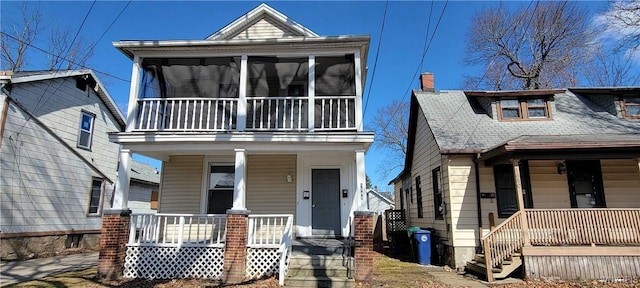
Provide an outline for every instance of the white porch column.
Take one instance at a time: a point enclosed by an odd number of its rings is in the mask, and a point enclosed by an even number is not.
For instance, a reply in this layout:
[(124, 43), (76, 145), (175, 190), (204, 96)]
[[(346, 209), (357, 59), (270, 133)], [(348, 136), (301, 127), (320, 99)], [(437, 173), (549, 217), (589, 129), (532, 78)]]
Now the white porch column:
[(528, 231), (528, 225), (525, 211), (523, 194), (522, 185), (520, 174), (520, 166), (519, 168), (520, 159), (512, 159), (511, 161), (513, 166), (514, 176), (519, 210), (521, 214), (521, 219), (523, 235), (523, 241), (525, 246), (530, 246)]
[(246, 181), (245, 177), (246, 165), (246, 160), (245, 149), (234, 149), (235, 153), (235, 177), (234, 184), (233, 203), (232, 210), (246, 210)]
[(307, 111), (308, 115), (307, 120), (308, 118), (308, 131), (313, 132), (315, 128), (315, 55), (310, 55), (308, 61), (308, 66), (309, 64), (308, 71), (308, 102), (307, 108), (308, 107)]
[(248, 57), (246, 53), (241, 56), (240, 79), (239, 96), (237, 108), (237, 120), (236, 131), (244, 131), (246, 128), (247, 99), (246, 94), (247, 89), (248, 69)]
[(366, 203), (366, 190), (365, 192), (366, 186), (366, 181), (365, 158), (365, 150), (356, 150), (356, 169), (357, 169), (356, 173), (357, 181), (356, 180), (357, 185), (355, 193), (356, 201), (356, 207), (358, 207), (358, 210), (366, 210), (367, 208), (365, 205), (363, 208), (363, 203)]
[(356, 101), (355, 99), (355, 123), (357, 131), (363, 131), (362, 122), (363, 124), (363, 100), (362, 77), (363, 73), (362, 72), (360, 51), (359, 50), (354, 53), (355, 75)]
[(129, 100), (128, 103), (126, 119), (126, 126), (125, 131), (128, 132), (132, 131), (135, 127), (137, 115), (137, 101), (139, 93), (140, 71), (141, 73), (140, 66), (142, 59), (138, 56), (134, 56), (133, 63), (131, 80)]
[(640, 177), (640, 158), (635, 158), (636, 162), (637, 162), (639, 175)]
[(118, 172), (118, 180), (116, 184), (116, 188), (114, 192), (114, 196), (113, 209), (119, 209), (123, 210), (128, 208), (128, 198), (130, 182), (131, 161), (132, 159), (131, 157), (132, 153), (130, 149), (121, 148), (120, 151), (119, 158), (120, 164)]

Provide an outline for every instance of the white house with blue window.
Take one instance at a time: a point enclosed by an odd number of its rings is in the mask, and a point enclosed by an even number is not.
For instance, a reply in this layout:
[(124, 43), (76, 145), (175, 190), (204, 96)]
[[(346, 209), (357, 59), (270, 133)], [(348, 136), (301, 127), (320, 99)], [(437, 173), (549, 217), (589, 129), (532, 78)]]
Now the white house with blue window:
[(67, 70), (62, 71), (0, 72), (1, 93), (0, 104), (1, 163), (0, 172), (0, 214), (1, 258), (5, 260), (55, 255), (65, 249), (76, 248), (97, 248), (103, 208), (110, 207), (117, 177), (119, 145), (108, 141), (107, 133), (125, 130), (124, 117), (100, 81), (91, 70)]

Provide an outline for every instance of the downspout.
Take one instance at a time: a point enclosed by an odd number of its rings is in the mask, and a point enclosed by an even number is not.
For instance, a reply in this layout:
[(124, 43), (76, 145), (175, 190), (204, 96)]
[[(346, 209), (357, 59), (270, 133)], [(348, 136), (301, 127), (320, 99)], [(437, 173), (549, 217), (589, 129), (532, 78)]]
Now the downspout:
[(481, 247), (482, 246), (480, 242), (480, 240), (482, 236), (482, 219), (481, 198), (480, 179), (479, 166), (479, 162), (480, 154), (478, 153), (474, 162), (475, 176), (476, 192), (477, 208), (478, 230), (478, 236), (477, 240), (478, 242), (477, 247)]

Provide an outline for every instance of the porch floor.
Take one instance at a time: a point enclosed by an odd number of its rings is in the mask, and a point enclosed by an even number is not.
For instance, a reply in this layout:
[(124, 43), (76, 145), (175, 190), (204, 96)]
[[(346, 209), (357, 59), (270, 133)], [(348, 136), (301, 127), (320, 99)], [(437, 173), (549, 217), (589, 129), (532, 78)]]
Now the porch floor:
[(329, 239), (307, 238), (299, 238), (297, 239), (292, 239), (292, 255), (342, 255), (344, 250), (344, 245), (348, 244), (348, 239)]

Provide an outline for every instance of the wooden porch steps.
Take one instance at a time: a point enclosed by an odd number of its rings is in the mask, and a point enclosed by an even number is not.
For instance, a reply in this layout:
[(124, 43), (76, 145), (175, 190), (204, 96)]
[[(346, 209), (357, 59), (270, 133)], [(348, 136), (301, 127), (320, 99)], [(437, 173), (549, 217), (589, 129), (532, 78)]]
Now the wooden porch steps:
[(290, 260), (287, 277), (285, 283), (285, 287), (329, 287), (350, 288), (354, 287), (355, 283), (354, 279), (350, 278), (348, 266), (350, 260), (343, 252), (344, 243), (339, 240), (329, 240), (325, 239), (320, 242), (316, 241), (308, 241), (296, 244), (299, 240), (295, 241)]
[[(522, 257), (520, 253), (514, 253), (511, 257), (503, 261), (496, 267), (492, 269), (494, 279), (503, 279), (507, 277), (522, 265)], [(486, 262), (484, 254), (476, 254), (473, 260), (469, 261), (466, 266), (466, 270), (480, 275), (486, 276), (487, 273), (486, 268)]]

